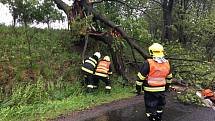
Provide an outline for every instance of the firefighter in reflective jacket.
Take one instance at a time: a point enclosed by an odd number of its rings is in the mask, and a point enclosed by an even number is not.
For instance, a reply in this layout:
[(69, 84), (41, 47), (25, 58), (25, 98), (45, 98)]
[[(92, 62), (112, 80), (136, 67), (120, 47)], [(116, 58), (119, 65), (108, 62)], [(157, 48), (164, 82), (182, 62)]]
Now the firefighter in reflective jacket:
[(137, 94), (138, 96), (143, 88), (144, 92), (144, 96), (146, 111), (146, 115), (150, 121), (160, 121), (162, 120), (163, 108), (164, 107), (166, 103), (165, 98), (165, 91), (169, 89), (170, 84), (172, 81), (172, 75), (169, 62), (164, 57), (164, 51), (163, 46), (157, 43), (153, 43), (149, 48), (149, 52), (152, 57), (152, 59), (147, 59), (144, 63), (137, 75), (138, 79), (136, 82), (136, 86)]
[(111, 88), (111, 84), (110, 75), (112, 75), (112, 68), (110, 60), (110, 57), (108, 56), (106, 56), (100, 61), (99, 62), (95, 72), (95, 81), (94, 83), (96, 84), (93, 84), (98, 86), (99, 80), (100, 80), (104, 81), (106, 85), (105, 87), (106, 93), (110, 93)]
[(95, 52), (93, 56), (88, 58), (84, 60), (82, 65), (81, 68), (83, 74), (85, 79), (84, 82), (87, 86), (87, 88), (93, 88), (93, 85), (91, 85), (91, 82), (93, 82), (93, 79), (96, 67), (97, 67), (98, 60), (99, 60), (101, 56), (100, 52)]

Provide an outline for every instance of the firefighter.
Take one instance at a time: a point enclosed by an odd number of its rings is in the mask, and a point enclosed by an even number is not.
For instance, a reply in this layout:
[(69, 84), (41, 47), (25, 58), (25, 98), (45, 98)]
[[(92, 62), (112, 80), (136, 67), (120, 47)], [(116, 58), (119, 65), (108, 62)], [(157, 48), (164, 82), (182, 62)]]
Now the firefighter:
[(172, 81), (172, 75), (170, 67), (169, 61), (164, 58), (164, 50), (163, 46), (157, 43), (153, 43), (149, 48), (149, 52), (152, 57), (152, 59), (147, 59), (144, 63), (137, 75), (138, 79), (136, 82), (136, 85), (137, 95), (140, 95), (141, 89), (144, 90), (144, 96), (146, 111), (146, 115), (150, 121), (161, 121), (162, 119), (163, 109), (166, 103), (165, 98), (165, 91), (167, 91)]
[(86, 84), (88, 89), (94, 88), (93, 87), (93, 85), (91, 85), (91, 82), (93, 82), (93, 79), (96, 67), (97, 67), (98, 61), (99, 60), (101, 56), (100, 52), (95, 52), (93, 56), (88, 58), (83, 61), (83, 63), (81, 67), (82, 72), (84, 76), (84, 80), (83, 84), (84, 82), (83, 86), (84, 85)]
[(111, 84), (110, 75), (112, 75), (112, 66), (110, 61), (110, 57), (108, 56), (106, 56), (100, 61), (99, 62), (95, 72), (95, 80), (94, 85), (97, 85), (98, 87), (99, 80), (100, 80), (104, 81), (106, 85), (105, 87), (106, 93), (110, 93), (111, 89)]

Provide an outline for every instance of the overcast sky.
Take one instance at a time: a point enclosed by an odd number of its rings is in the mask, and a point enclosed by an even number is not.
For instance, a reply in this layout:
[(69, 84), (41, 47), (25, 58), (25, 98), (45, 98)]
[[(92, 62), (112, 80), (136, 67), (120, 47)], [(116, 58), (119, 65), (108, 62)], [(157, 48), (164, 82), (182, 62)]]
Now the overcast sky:
[[(12, 17), (10, 13), (9, 14), (9, 9), (5, 4), (4, 6), (1, 2), (0, 5), (0, 24), (11, 25), (12, 25)], [(62, 23), (63, 22), (58, 22), (58, 21), (56, 22), (51, 24), (51, 27), (54, 28), (59, 28), (59, 29), (63, 28), (67, 28), (67, 21)], [(45, 24), (34, 24), (30, 26), (35, 27), (45, 28), (48, 26)], [(70, 5), (71, 5), (71, 2), (68, 2), (72, 0), (62, 0), (65, 2)]]

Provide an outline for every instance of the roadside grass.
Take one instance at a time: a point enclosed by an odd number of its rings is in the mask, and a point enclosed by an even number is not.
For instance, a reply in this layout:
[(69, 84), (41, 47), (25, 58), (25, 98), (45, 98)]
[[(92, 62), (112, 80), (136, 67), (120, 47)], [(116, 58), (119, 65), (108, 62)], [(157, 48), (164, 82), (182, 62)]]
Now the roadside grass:
[(23, 105), (1, 108), (0, 115), (0, 120), (4, 121), (6, 120), (15, 121), (23, 121), (28, 120), (28, 121), (52, 119), (57, 117), (60, 115), (66, 115), (73, 111), (81, 110), (91, 108), (97, 105), (99, 105), (113, 101), (134, 96), (134, 94), (130, 93), (132, 89), (132, 87), (123, 87), (119, 85), (115, 85), (112, 90), (111, 94), (105, 94), (104, 89), (100, 89), (96, 91), (93, 93), (87, 94), (81, 91), (81, 87), (76, 90), (78, 92), (82, 92), (78, 94), (75, 92), (72, 93), (74, 94), (70, 96), (61, 100), (48, 100), (44, 102), (35, 104), (31, 104)]
[[(72, 111), (90, 108), (94, 106), (132, 96), (134, 94), (130, 93), (130, 87), (122, 87), (119, 83), (125, 82), (119, 77), (113, 77), (117, 80), (113, 80), (113, 89), (111, 95), (106, 95), (104, 92), (104, 84), (99, 90), (94, 93), (89, 95), (84, 93), (81, 87), (76, 83), (81, 81), (80, 70), (81, 58), (78, 46), (74, 43), (79, 39), (72, 39), (69, 31), (63, 30), (42, 29), (18, 27), (16, 28), (0, 25), (0, 81), (0, 121), (13, 121), (21, 120), (19, 121), (45, 120), (55, 118), (62, 114), (67, 114)], [(89, 54), (94, 52), (89, 52)]]

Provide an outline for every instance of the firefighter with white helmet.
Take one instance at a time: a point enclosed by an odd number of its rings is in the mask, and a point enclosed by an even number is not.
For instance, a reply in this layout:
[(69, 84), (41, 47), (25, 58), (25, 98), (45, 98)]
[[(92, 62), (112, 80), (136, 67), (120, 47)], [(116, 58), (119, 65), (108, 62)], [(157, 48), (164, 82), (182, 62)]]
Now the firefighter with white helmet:
[(165, 91), (168, 90), (170, 84), (172, 80), (172, 75), (169, 61), (164, 58), (164, 49), (162, 45), (158, 43), (153, 43), (149, 48), (149, 53), (152, 57), (152, 59), (147, 59), (144, 63), (137, 75), (138, 80), (136, 81), (136, 85), (137, 95), (140, 95), (141, 90), (145, 91), (144, 92), (144, 96), (146, 111), (146, 115), (150, 121), (160, 121), (162, 120), (163, 108), (166, 104), (165, 99)]
[(86, 84), (88, 89), (89, 87), (90, 89), (93, 88), (93, 84), (92, 86), (91, 84), (93, 81), (95, 70), (97, 66), (98, 62), (98, 61), (101, 57), (101, 56), (100, 52), (95, 52), (93, 56), (91, 57), (89, 57), (83, 61), (83, 63), (81, 67), (81, 69), (85, 79), (84, 82), (84, 84)]
[(104, 81), (106, 85), (105, 88), (106, 92), (109, 93), (110, 93), (111, 89), (111, 84), (110, 75), (112, 75), (112, 67), (111, 63), (110, 58), (109, 56), (106, 56), (100, 61), (99, 62), (95, 72), (95, 80), (94, 85), (97, 85), (98, 87), (99, 80), (100, 80)]

